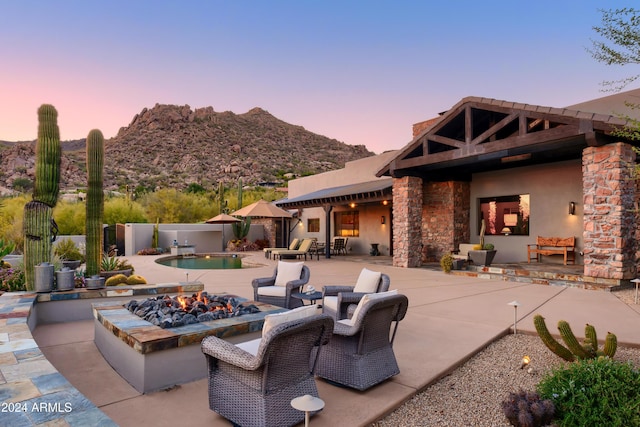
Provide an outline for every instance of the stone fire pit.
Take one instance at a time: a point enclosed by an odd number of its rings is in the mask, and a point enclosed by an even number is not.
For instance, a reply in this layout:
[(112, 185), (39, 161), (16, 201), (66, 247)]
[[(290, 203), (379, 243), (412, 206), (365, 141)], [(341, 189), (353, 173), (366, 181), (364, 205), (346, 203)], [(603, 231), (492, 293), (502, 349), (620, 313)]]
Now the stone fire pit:
[(162, 328), (134, 314), (124, 307), (122, 302), (92, 303), (96, 346), (110, 365), (139, 392), (146, 393), (167, 388), (206, 377), (207, 371), (206, 360), (200, 349), (200, 342), (207, 336), (214, 335), (234, 343), (247, 341), (260, 336), (264, 318), (268, 314), (286, 311), (284, 308), (244, 299), (233, 295), (223, 294), (229, 301), (234, 300), (245, 307), (255, 307), (256, 311), (239, 315), (177, 326)]

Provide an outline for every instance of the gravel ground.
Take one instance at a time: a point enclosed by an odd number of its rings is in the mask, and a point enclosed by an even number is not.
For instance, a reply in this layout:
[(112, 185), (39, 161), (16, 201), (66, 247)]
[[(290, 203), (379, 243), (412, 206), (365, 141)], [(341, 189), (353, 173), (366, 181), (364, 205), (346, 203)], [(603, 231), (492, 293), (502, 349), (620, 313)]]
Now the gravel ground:
[[(377, 427), (420, 426), (435, 426), (442, 427), (455, 426), (494, 427), (510, 425), (502, 413), (501, 402), (512, 392), (523, 390), (533, 391), (544, 375), (554, 367), (560, 367), (567, 363), (546, 348), (538, 336), (518, 334), (507, 336), (493, 343), (450, 374), (432, 385), (386, 417), (372, 426)], [(618, 347), (614, 360), (623, 361), (631, 360), (640, 364), (640, 349)], [(619, 298), (629, 304), (634, 304), (634, 291), (615, 292)], [(531, 361), (528, 367), (521, 369), (523, 355), (530, 355)]]

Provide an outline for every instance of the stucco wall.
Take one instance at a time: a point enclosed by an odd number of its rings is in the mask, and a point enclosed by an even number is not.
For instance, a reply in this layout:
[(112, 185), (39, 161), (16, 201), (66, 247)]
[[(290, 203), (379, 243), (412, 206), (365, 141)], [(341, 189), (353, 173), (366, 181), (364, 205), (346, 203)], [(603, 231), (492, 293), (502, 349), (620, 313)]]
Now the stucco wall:
[[(537, 236), (552, 237), (569, 237), (573, 236), (577, 238), (577, 252), (582, 251), (583, 220), (582, 193), (582, 166), (580, 160), (575, 160), (544, 165), (510, 169), (473, 175), (471, 185), (471, 213), (470, 217), (471, 243), (479, 242), (478, 215), (478, 199), (486, 197), (526, 194), (530, 194), (530, 236), (511, 235), (507, 236), (497, 235), (485, 236), (485, 243), (493, 243), (498, 251), (493, 263), (521, 262), (527, 259), (527, 244), (534, 243)], [(576, 202), (576, 215), (568, 215), (568, 208), (571, 201)], [(545, 257), (545, 262), (563, 262), (559, 257)], [(577, 253), (576, 262), (581, 264), (582, 258)]]

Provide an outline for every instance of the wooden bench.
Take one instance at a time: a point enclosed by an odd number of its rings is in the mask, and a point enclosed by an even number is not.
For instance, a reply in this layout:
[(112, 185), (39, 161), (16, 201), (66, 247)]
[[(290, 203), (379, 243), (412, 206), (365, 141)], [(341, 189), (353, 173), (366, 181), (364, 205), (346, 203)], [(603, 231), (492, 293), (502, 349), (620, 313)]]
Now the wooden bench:
[(454, 251), (451, 255), (454, 259), (467, 261), (469, 258), (468, 252), (474, 248), (478, 244), (471, 244), (461, 243), (460, 242), (458, 251)]
[(542, 237), (538, 236), (536, 244), (528, 244), (527, 250), (528, 254), (528, 264), (532, 259), (536, 259), (539, 262), (541, 262), (541, 256), (563, 255), (565, 266), (569, 260), (575, 265), (575, 237), (562, 238), (560, 237)]

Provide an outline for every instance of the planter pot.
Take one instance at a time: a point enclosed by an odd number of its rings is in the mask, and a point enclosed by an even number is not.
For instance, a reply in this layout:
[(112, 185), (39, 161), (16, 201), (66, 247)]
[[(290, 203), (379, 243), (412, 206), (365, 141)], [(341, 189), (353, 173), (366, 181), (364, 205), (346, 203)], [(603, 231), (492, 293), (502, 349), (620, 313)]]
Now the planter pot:
[(468, 252), (469, 257), (475, 265), (486, 266), (490, 266), (498, 250), (472, 250)]
[(104, 287), (105, 279), (105, 278), (98, 276), (93, 276), (85, 279), (86, 289), (100, 289)]
[(100, 276), (106, 280), (107, 279), (118, 274), (123, 274), (128, 277), (132, 274), (132, 269), (127, 269), (125, 270), (104, 271), (100, 271)]
[(56, 282), (56, 287), (57, 291), (69, 291), (75, 289), (75, 270), (64, 267), (60, 270), (55, 272)]
[(81, 264), (82, 262), (79, 260), (62, 260), (62, 263), (63, 267), (66, 267), (72, 270), (74, 270), (78, 268)]
[(41, 264), (34, 266), (34, 281), (35, 291), (39, 293), (45, 293), (53, 291), (54, 268), (53, 264), (46, 262), (41, 263)]

